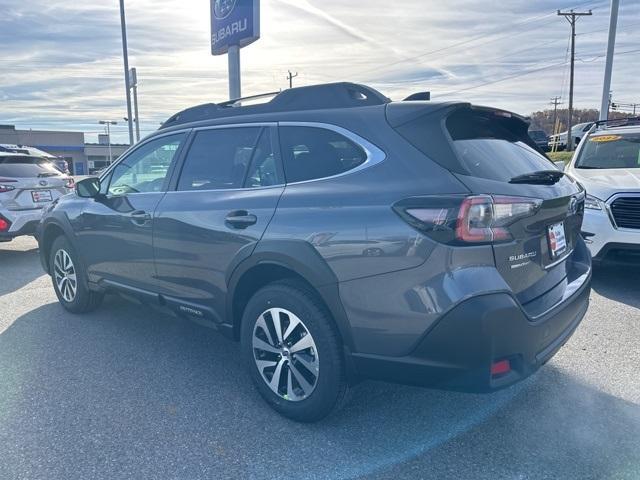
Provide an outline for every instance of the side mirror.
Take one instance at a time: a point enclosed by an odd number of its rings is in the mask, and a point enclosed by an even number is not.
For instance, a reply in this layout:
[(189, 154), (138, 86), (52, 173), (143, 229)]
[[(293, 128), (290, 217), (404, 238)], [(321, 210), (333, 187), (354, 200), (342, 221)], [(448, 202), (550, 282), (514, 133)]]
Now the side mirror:
[(558, 170), (563, 171), (566, 169), (566, 165), (564, 161), (555, 161), (554, 164)]
[(98, 177), (89, 177), (76, 182), (75, 187), (76, 194), (80, 197), (85, 198), (95, 198), (99, 194), (101, 186), (100, 181)]

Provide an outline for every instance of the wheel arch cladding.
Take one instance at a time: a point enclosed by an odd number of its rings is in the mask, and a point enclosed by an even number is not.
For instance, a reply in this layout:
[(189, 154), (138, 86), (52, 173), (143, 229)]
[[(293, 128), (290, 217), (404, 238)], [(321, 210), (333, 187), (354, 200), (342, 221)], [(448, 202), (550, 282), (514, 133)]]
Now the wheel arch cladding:
[(310, 244), (305, 241), (296, 240), (290, 241), (269, 241), (260, 242), (251, 256), (237, 263), (227, 277), (228, 294), (226, 318), (230, 319), (234, 339), (239, 339), (241, 318), (246, 304), (251, 295), (263, 286), (274, 281), (288, 278), (297, 279), (317, 294), (333, 318), (345, 347), (351, 350), (353, 345), (350, 326), (339, 297), (338, 282), (335, 275), (326, 262)]
[[(68, 236), (67, 232), (61, 225), (56, 222), (49, 222), (44, 228), (39, 244), (39, 245), (43, 259), (48, 259), (50, 254), (50, 250), (56, 238), (60, 236)], [(49, 274), (48, 262), (43, 261), (43, 266)]]

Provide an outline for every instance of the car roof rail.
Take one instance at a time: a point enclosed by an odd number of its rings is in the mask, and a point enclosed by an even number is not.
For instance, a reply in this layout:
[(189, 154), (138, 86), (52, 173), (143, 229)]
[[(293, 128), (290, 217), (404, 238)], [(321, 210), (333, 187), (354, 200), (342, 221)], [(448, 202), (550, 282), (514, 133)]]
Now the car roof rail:
[(601, 120), (594, 122), (597, 127), (603, 126), (605, 127), (620, 127), (629, 126), (640, 125), (640, 115), (635, 117), (628, 117), (616, 119)]
[[(385, 104), (391, 100), (373, 88), (364, 85), (346, 82), (292, 88), (279, 92), (274, 92), (235, 99), (219, 103), (209, 103), (191, 107), (175, 114), (162, 124), (160, 129), (197, 121), (215, 119), (247, 114), (257, 114), (277, 112), (359, 107)], [(263, 98), (273, 96), (271, 101), (255, 105), (239, 106), (243, 101)]]

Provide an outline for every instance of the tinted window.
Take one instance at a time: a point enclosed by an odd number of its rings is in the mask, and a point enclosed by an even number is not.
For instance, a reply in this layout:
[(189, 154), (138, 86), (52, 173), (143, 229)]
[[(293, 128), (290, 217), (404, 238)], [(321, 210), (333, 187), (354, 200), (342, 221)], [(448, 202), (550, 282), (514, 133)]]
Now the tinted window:
[(576, 168), (593, 169), (636, 168), (640, 168), (640, 134), (636, 133), (634, 134), (602, 134), (590, 136), (582, 149), (579, 157), (575, 164)]
[(354, 168), (366, 161), (366, 154), (362, 148), (339, 133), (327, 129), (312, 127), (295, 127), (279, 127), (280, 139), (286, 179), (288, 183), (328, 177), (342, 173)]
[[(178, 190), (201, 190), (242, 188), (248, 168), (257, 152), (264, 162), (272, 155), (270, 143), (257, 145), (262, 128), (258, 127), (243, 127), (239, 128), (226, 128), (198, 131), (187, 154), (178, 185)], [(258, 178), (255, 182), (261, 182), (263, 178)]]
[(12, 158), (3, 163), (3, 157), (0, 157), (0, 177), (28, 178), (54, 176), (61, 175), (60, 171), (56, 169), (53, 165), (47, 162), (35, 162), (31, 159), (27, 158), (22, 162), (18, 162), (16, 158)]
[(113, 170), (109, 184), (108, 192), (112, 194), (145, 193), (162, 191), (171, 164), (184, 138), (184, 134), (178, 134), (159, 138), (151, 141), (136, 149), (117, 164)]
[(250, 188), (278, 185), (284, 183), (284, 181), (279, 164), (276, 158), (272, 147), (270, 131), (264, 128), (256, 148), (253, 153), (253, 157), (251, 163), (244, 186)]
[(553, 164), (545, 157), (529, 145), (530, 140), (525, 129), (527, 125), (517, 119), (508, 117), (502, 117), (492, 112), (481, 112), (466, 110), (461, 110), (450, 115), (446, 123), (447, 128), (453, 140), (453, 148), (467, 175), (494, 180), (507, 181), (516, 176), (536, 171), (554, 169)]

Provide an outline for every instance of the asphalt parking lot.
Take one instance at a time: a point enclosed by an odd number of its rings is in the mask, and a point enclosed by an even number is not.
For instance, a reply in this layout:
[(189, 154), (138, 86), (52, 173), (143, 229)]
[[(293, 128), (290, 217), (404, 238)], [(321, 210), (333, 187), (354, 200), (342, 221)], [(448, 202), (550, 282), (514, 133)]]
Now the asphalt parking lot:
[(365, 381), (353, 389), (352, 400), (342, 412), (321, 423), (303, 426), (284, 419), (267, 407), (252, 388), (240, 362), (237, 346), (210, 329), (158, 310), (110, 295), (100, 310), (86, 316), (72, 316), (59, 307), (47, 276), (40, 269), (35, 240), (27, 238), (0, 245), (0, 479), (213, 479), (353, 478), (516, 479), (640, 479), (640, 272), (620, 269), (596, 271), (589, 313), (572, 339), (550, 363), (526, 382), (489, 396), (444, 392)]

